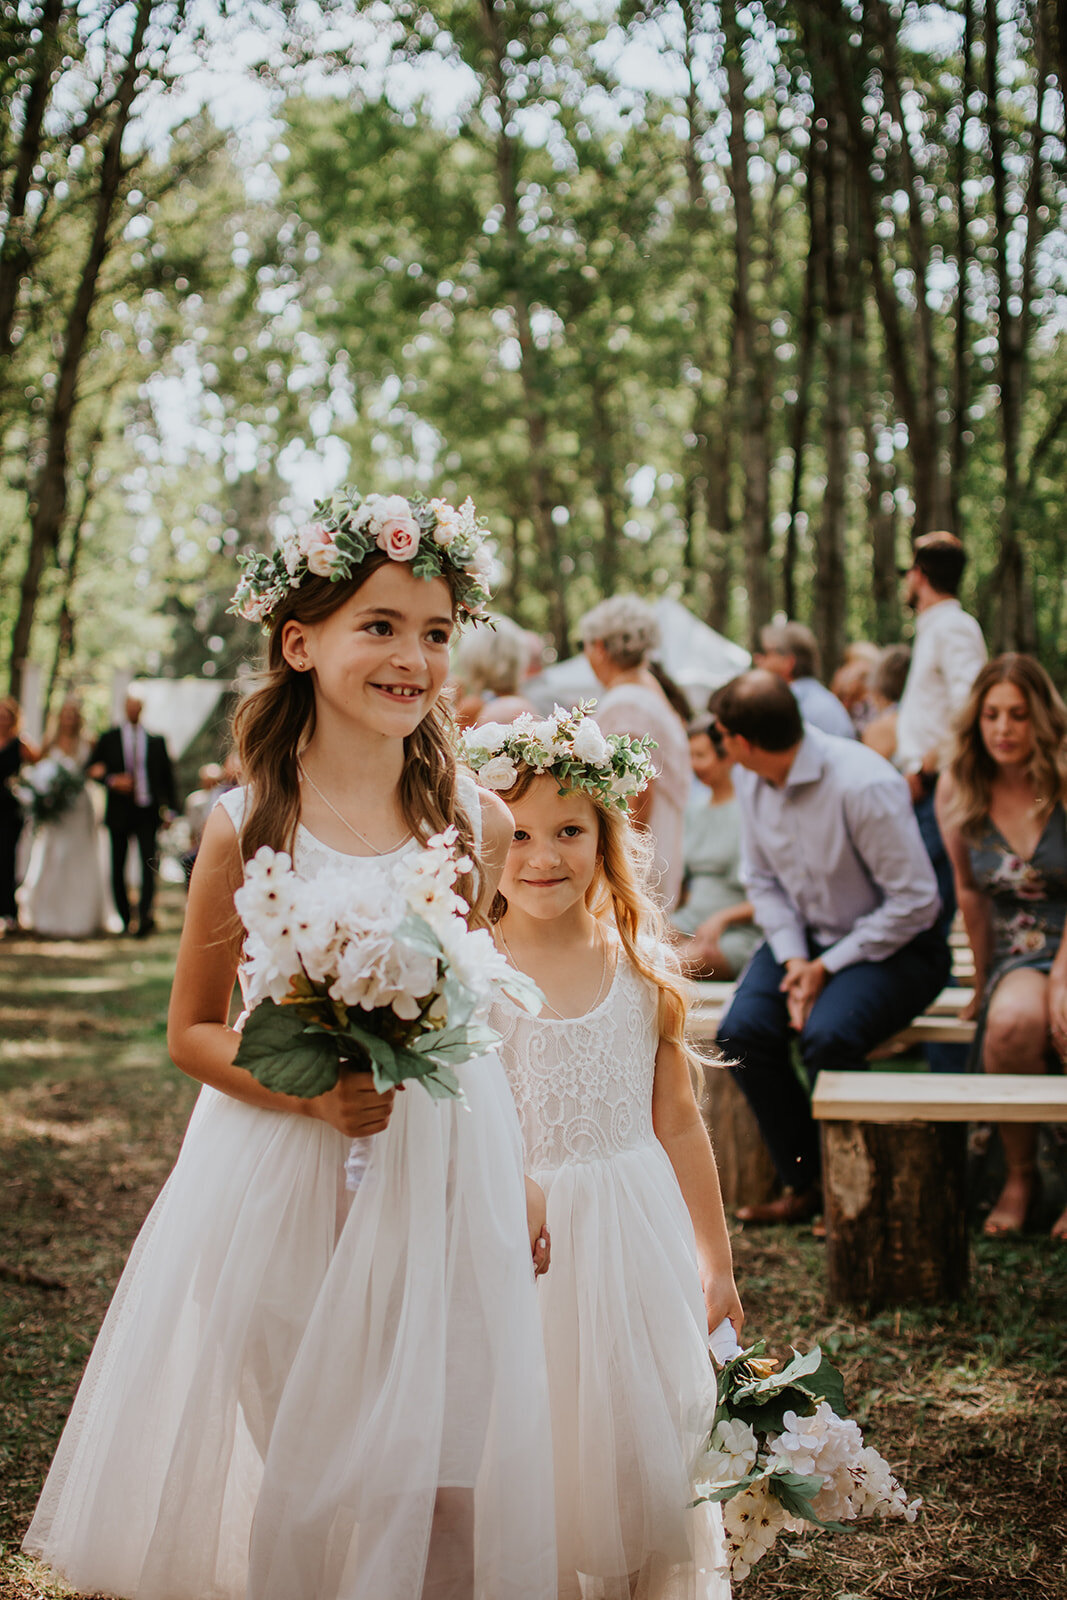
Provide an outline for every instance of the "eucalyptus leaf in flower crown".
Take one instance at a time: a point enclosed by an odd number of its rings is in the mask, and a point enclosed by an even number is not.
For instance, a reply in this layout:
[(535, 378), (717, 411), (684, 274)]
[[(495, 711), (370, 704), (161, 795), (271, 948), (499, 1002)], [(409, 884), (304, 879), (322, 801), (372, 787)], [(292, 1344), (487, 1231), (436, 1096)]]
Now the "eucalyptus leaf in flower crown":
[(408, 563), (414, 575), (428, 579), (453, 574), (458, 610), (469, 620), (485, 620), (492, 560), (484, 524), (469, 497), (458, 509), (439, 498), (373, 494), (363, 497), (354, 485), (346, 485), (314, 506), (312, 520), (300, 529), (285, 533), (271, 552), (249, 552), (237, 557), (243, 571), (228, 611), (265, 626), (285, 596), (312, 575), (339, 581), (349, 578), (369, 555), (378, 549), (394, 561)]
[(483, 786), (505, 792), (516, 783), (523, 766), (556, 779), (561, 793), (578, 789), (610, 807), (626, 812), (631, 798), (642, 791), (655, 775), (651, 755), (657, 745), (648, 735), (638, 740), (622, 734), (604, 736), (593, 716), (597, 701), (588, 701), (568, 711), (557, 705), (551, 718), (541, 719), (525, 713), (510, 724), (489, 723), (467, 730), (462, 739), (462, 756)]

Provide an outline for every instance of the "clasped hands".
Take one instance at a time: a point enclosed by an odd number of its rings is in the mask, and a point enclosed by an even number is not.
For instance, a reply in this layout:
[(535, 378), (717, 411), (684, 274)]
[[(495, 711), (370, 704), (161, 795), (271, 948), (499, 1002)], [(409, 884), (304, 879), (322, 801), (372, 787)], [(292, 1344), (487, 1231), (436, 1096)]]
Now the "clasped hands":
[(781, 992), (785, 995), (790, 1026), (798, 1033), (803, 1029), (830, 975), (820, 959), (793, 958), (785, 962), (785, 975), (779, 987)]

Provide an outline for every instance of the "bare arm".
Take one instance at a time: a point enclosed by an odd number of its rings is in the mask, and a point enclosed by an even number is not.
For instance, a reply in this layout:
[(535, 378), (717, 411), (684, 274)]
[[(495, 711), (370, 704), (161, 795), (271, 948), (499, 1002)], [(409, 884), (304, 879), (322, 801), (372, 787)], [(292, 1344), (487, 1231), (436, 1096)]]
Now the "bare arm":
[(714, 1156), (708, 1134), (695, 1099), (688, 1063), (680, 1047), (661, 1039), (656, 1058), (652, 1111), (654, 1131), (670, 1160), (694, 1227), (709, 1333), (727, 1316), (739, 1337), (744, 1315), (734, 1280), (731, 1248)]
[(935, 794), (935, 810), (942, 838), (953, 870), (957, 899), (975, 962), (974, 999), (967, 1011), (969, 1016), (975, 1015), (982, 997), (992, 960), (993, 938), (991, 906), (989, 898), (974, 882), (968, 846), (961, 832), (950, 821), (955, 788), (951, 774), (946, 772), (939, 778)]
[(488, 790), (479, 788), (478, 793), (481, 806), (482, 840), (480, 856), (481, 874), (478, 899), (473, 909), (471, 919), (473, 923), (485, 923), (497, 889), (514, 835), (514, 821), (509, 809), (499, 796)]
[(244, 876), (235, 828), (224, 808), (218, 805), (208, 818), (192, 878), (168, 1015), (168, 1047), (174, 1063), (189, 1076), (247, 1104), (325, 1121), (352, 1138), (377, 1132), (387, 1124), (394, 1094), (377, 1095), (370, 1073), (344, 1073), (335, 1088), (312, 1100), (269, 1091), (234, 1061), (240, 1035), (227, 1024), (243, 933), (233, 907), (233, 894)]

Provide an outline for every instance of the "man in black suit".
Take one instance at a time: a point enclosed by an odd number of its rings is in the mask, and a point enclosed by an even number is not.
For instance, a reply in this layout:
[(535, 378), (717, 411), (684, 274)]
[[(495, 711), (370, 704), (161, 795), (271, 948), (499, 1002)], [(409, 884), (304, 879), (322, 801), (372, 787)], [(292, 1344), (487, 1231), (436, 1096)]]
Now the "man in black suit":
[(125, 867), (131, 838), (136, 838), (141, 860), (142, 882), (138, 914), (137, 937), (146, 937), (154, 928), (152, 912), (157, 864), (156, 841), (162, 807), (174, 810), (176, 803), (174, 776), (164, 738), (146, 732), (141, 722), (143, 702), (132, 692), (126, 697), (124, 722), (103, 732), (94, 747), (87, 768), (88, 775), (103, 782), (108, 790), (105, 817), (111, 843), (112, 883), (115, 902), (125, 930), (130, 930), (131, 914), (125, 881)]

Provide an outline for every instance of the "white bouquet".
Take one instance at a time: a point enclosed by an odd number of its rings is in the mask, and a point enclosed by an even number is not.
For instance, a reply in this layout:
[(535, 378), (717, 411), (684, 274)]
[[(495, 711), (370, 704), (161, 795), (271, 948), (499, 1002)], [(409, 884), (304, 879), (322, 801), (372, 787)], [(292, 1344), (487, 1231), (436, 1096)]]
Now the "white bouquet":
[(246, 930), (244, 980), (248, 1014), (235, 1060), (269, 1089), (310, 1099), (334, 1087), (345, 1062), (371, 1071), (380, 1093), (407, 1080), (418, 1080), (432, 1096), (463, 1098), (453, 1067), (492, 1048), (499, 1037), (480, 1019), (501, 990), (536, 1012), (542, 1001), (536, 987), (505, 960), (486, 929), (469, 929), (465, 918), (469, 908), (454, 886), (460, 874), (471, 869), (470, 859), (457, 855), (455, 827), (429, 840), (426, 848), (356, 877), (323, 874), (307, 880), (294, 873), (289, 855), (263, 846), (248, 863), (234, 902)]
[(721, 1501), (732, 1579), (741, 1581), (782, 1532), (799, 1533), (807, 1524), (842, 1533), (860, 1517), (916, 1519), (922, 1500), (908, 1498), (879, 1452), (865, 1445), (859, 1425), (842, 1414), (846, 1408), (842, 1378), (817, 1345), (807, 1354), (797, 1354), (780, 1372), (761, 1342), (727, 1360), (718, 1375), (718, 1398), (713, 1427), (695, 1473), (694, 1502)]
[(53, 758), (45, 757), (35, 765), (24, 768), (19, 782), (15, 789), (16, 796), (34, 822), (41, 824), (54, 823), (69, 811), (85, 787), (86, 780), (83, 772)]

